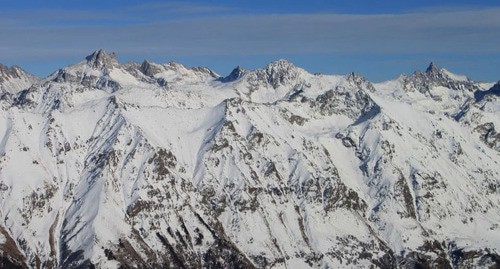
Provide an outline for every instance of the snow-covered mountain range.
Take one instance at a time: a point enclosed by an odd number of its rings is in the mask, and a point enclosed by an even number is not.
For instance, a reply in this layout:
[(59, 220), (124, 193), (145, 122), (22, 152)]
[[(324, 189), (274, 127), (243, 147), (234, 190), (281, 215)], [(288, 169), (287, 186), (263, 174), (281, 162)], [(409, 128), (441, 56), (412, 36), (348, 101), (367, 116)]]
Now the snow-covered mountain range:
[(223, 78), (207, 67), (189, 68), (177, 63), (158, 64), (150, 62), (120, 64), (115, 55), (99, 50), (78, 63), (61, 69), (41, 80), (16, 67), (0, 66), (0, 267), (11, 268), (474, 268), (499, 268), (500, 262), (500, 84), (477, 82), (432, 65), (425, 71), (401, 76), (395, 80), (374, 84), (357, 74), (339, 75), (312, 74), (284, 60), (274, 62), (261, 69), (247, 71), (239, 67)]

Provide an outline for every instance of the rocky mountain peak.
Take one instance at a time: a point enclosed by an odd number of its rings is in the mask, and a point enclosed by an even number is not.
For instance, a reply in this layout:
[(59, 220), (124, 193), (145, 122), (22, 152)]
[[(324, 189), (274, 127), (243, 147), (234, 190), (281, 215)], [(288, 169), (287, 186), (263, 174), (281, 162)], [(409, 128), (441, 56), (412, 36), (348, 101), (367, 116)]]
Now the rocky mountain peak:
[(60, 69), (47, 78), (50, 80), (57, 83), (68, 82), (77, 85), (79, 84), (87, 89), (95, 88), (102, 89), (112, 92), (120, 88), (120, 83), (109, 75), (114, 68), (125, 70), (125, 65), (121, 66), (117, 60), (115, 53), (108, 53), (101, 48), (85, 58), (85, 61), (80, 62)]
[(30, 76), (26, 71), (21, 68), (17, 66), (8, 67), (2, 64), (0, 64), (0, 80), (4, 79), (5, 80), (9, 78), (20, 78), (23, 76), (29, 75)]
[(259, 77), (263, 78), (276, 89), (281, 85), (285, 84), (298, 78), (299, 76), (298, 68), (294, 65), (286, 60), (281, 59), (268, 64), (261, 74), (258, 74)]
[[(455, 98), (468, 98), (474, 91), (479, 90), (477, 83), (462, 75), (458, 75), (451, 72), (444, 68), (438, 68), (432, 61), (424, 72), (416, 71), (410, 76), (406, 76), (402, 77), (403, 83), (405, 84), (404, 89), (407, 91), (413, 91), (417, 90), (420, 92), (432, 97), (436, 97), (433, 89), (437, 87), (444, 87), (460, 93), (463, 96)], [(442, 100), (438, 96), (437, 99)]]
[(226, 82), (231, 82), (237, 80), (242, 77), (246, 72), (246, 70), (239, 66), (237, 66), (237, 67), (233, 69), (229, 75), (225, 77), (219, 78), (219, 81)]
[(444, 80), (448, 80), (449, 78), (445, 71), (445, 69), (438, 68), (434, 63), (435, 62), (431, 62), (424, 73), (427, 78), (431, 80), (438, 81)]
[(348, 75), (347, 75), (346, 79), (350, 84), (359, 88), (364, 88), (372, 92), (376, 91), (371, 82), (370, 82), (364, 77), (354, 72), (352, 72)]
[(33, 84), (39, 79), (37, 77), (27, 72), (18, 66), (8, 67), (0, 63), (0, 90), (8, 92), (13, 93), (29, 88)]
[(104, 67), (111, 67), (119, 62), (117, 61), (116, 57), (116, 55), (114, 52), (109, 54), (103, 49), (99, 49), (94, 52), (90, 55), (86, 57), (87, 63), (90, 66), (97, 69), (100, 69)]
[(154, 64), (146, 60), (144, 60), (140, 67), (140, 71), (145, 75), (151, 77), (152, 77), (159, 72), (160, 72), (160, 68)]
[(439, 70), (433, 62), (431, 62), (427, 68), (426, 71), (426, 73), (435, 73), (439, 72)]
[(0, 76), (2, 76), (2, 77), (10, 73), (11, 70), (12, 69), (2, 64), (0, 64)]
[(270, 63), (266, 66), (266, 70), (271, 71), (290, 70), (294, 68), (296, 68), (296, 66), (290, 62), (284, 59), (280, 59)]
[(211, 69), (207, 67), (203, 67), (204, 66), (200, 67), (192, 67), (188, 69), (191, 69), (193, 71), (208, 75), (211, 77), (216, 78), (220, 77), (219, 76), (218, 74)]

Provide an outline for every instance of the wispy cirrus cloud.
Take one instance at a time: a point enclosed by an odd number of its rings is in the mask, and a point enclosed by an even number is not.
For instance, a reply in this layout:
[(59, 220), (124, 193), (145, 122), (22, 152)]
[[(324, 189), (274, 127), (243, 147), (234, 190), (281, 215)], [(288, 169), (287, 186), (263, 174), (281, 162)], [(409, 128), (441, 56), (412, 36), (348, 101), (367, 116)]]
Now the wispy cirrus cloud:
[(88, 25), (86, 26), (127, 25), (141, 23), (149, 23), (163, 21), (168, 21), (188, 18), (221, 15), (235, 12), (239, 9), (233, 7), (214, 5), (208, 5), (197, 3), (171, 1), (169, 2), (147, 2), (135, 5), (124, 5), (123, 7), (111, 9), (74, 9), (52, 8), (32, 9), (10, 10), (0, 10), (0, 25), (4, 27), (8, 26), (13, 27), (64, 27)]
[(126, 52), (133, 46), (135, 51), (141, 48), (155, 50), (159, 53), (176, 54), (265, 54), (281, 52), (291, 53), (318, 52), (373, 52), (377, 53), (398, 52), (417, 52), (421, 51), (471, 53), (499, 53), (500, 29), (500, 8), (476, 10), (430, 13), (417, 13), (393, 15), (298, 14), (249, 15), (182, 19), (122, 25), (62, 25), (54, 26), (41, 24), (40, 26), (0, 27), (0, 35), (5, 37), (0, 40), (0, 47), (8, 48), (13, 51), (23, 51), (28, 54), (30, 50), (45, 48), (49, 50), (60, 51), (64, 48), (85, 49), (103, 46)]
[(176, 2), (148, 2), (137, 5), (126, 7), (122, 10), (126, 11), (137, 12), (137, 11), (156, 12), (167, 14), (211, 14), (225, 12), (234, 12), (237, 8), (233, 7), (218, 5), (209, 5), (197, 3), (197, 4), (181, 1)]
[[(500, 8), (444, 10), (395, 14), (272, 14), (252, 15), (229, 12), (230, 8), (211, 6), (190, 6), (179, 3), (162, 4), (156, 3), (115, 11), (101, 11), (97, 13), (81, 11), (50, 11), (37, 13), (31, 23), (17, 23), (16, 19), (22, 21), (23, 14), (3, 16), (8, 23), (0, 22), (0, 61), (21, 62), (26, 59), (48, 59), (56, 57), (71, 57), (89, 54), (93, 49), (102, 48), (117, 52), (120, 57), (126, 58), (147, 57), (151, 59), (185, 56), (223, 56), (227, 57), (257, 55), (310, 54), (439, 54), (500, 55)], [(59, 20), (69, 20), (69, 23), (52, 23), (51, 12), (59, 12)], [(199, 14), (192, 17), (190, 11)], [(81, 25), (77, 21), (87, 21)], [(127, 23), (120, 22), (126, 19)]]

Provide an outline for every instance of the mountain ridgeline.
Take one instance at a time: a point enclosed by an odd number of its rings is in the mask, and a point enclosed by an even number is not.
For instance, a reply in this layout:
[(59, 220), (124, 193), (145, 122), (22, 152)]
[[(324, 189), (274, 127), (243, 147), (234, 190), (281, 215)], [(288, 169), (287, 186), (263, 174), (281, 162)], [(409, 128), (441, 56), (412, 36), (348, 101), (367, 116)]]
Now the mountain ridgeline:
[(239, 67), (224, 77), (205, 67), (190, 68), (178, 63), (159, 64), (147, 61), (121, 64), (114, 55), (99, 49), (79, 63), (58, 70), (46, 78), (38, 78), (17, 67), (0, 66), (0, 268), (500, 268), (500, 84), (479, 82), (432, 65), (425, 71), (401, 76), (394, 80), (373, 84), (358, 74), (338, 75), (312, 74), (284, 60), (273, 62), (261, 69), (247, 70)]

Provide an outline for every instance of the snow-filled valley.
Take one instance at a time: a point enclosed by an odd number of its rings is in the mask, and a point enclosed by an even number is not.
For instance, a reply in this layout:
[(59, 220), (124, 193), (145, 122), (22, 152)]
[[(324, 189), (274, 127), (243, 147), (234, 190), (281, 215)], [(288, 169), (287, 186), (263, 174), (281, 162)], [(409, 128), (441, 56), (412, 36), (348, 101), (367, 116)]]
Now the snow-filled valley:
[(13, 268), (498, 268), (500, 264), (500, 92), (500, 83), (477, 82), (431, 64), (424, 73), (419, 71), (382, 83), (371, 83), (358, 74), (338, 75), (312, 74), (284, 60), (273, 62), (261, 69), (249, 70), (237, 68), (225, 78), (206, 67), (189, 68), (178, 63), (120, 63), (114, 55), (99, 49), (79, 63), (58, 70), (46, 78), (37, 78), (17, 67), (0, 66), (0, 267)]

